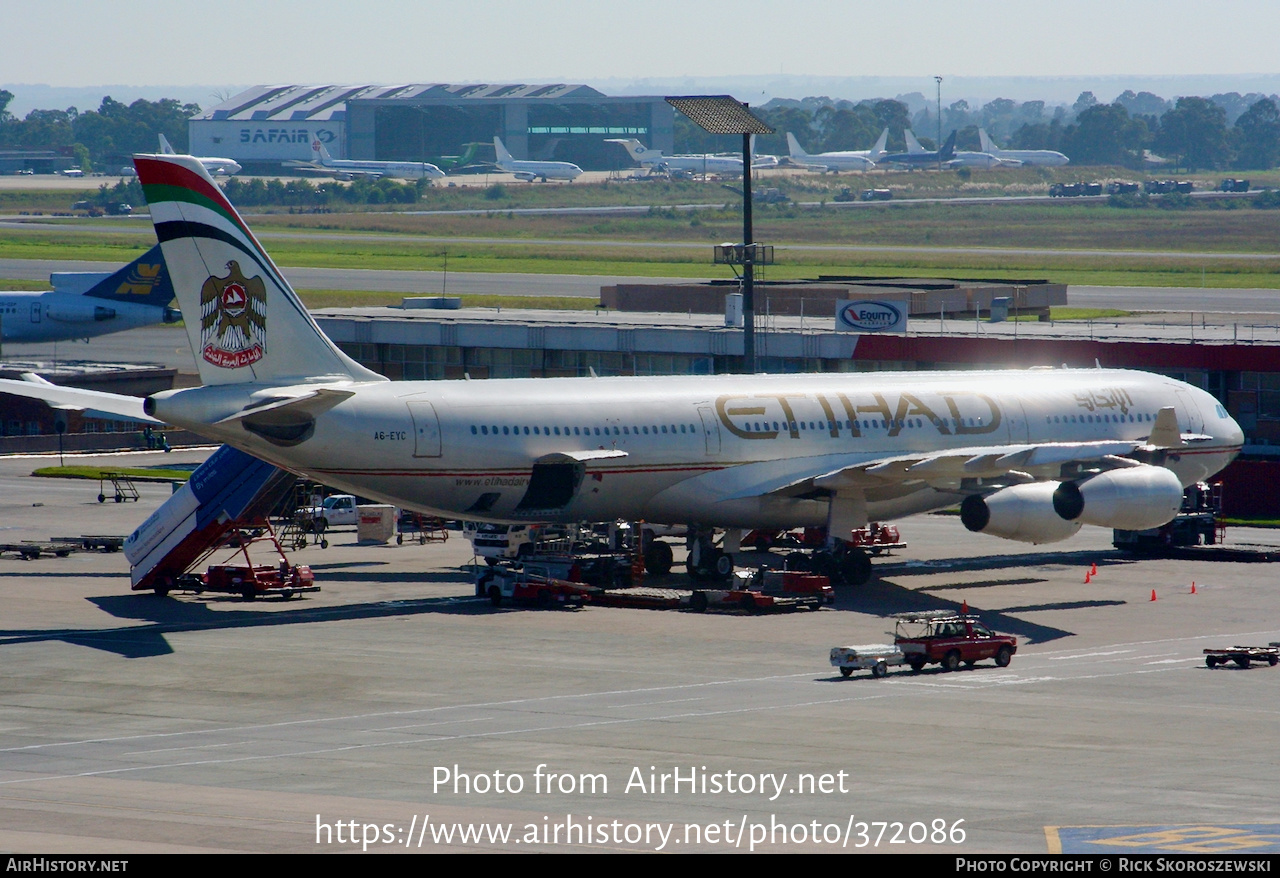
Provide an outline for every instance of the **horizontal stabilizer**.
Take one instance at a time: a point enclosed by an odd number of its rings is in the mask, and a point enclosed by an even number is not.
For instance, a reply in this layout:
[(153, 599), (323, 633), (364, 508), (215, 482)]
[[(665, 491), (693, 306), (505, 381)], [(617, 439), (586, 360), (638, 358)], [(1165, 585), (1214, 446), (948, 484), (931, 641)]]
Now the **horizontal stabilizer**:
[(161, 424), (162, 422), (145, 414), (143, 408), (144, 400), (138, 397), (61, 386), (42, 381), (38, 383), (24, 380), (0, 379), (0, 392), (28, 398), (39, 399), (62, 408), (70, 407), (104, 413), (104, 416), (114, 416), (149, 424)]
[(315, 417), (354, 395), (354, 391), (329, 388), (309, 389), (300, 395), (276, 397), (248, 406), (232, 415), (215, 422), (219, 425), (246, 419), (255, 419), (270, 413), (283, 413)]

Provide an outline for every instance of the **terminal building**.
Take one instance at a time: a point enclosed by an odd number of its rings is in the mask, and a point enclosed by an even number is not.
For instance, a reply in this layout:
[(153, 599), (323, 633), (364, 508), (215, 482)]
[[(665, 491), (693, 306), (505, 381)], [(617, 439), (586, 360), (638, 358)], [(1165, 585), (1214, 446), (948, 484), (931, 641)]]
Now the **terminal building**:
[(253, 87), (188, 120), (190, 147), (194, 154), (226, 156), (253, 170), (278, 170), (282, 162), (311, 161), (311, 141), (320, 140), (334, 158), (389, 161), (425, 161), (464, 154), (467, 144), (481, 144), (477, 158), (493, 160), (492, 137), (499, 136), (517, 159), (570, 161), (587, 170), (611, 170), (632, 166), (623, 147), (605, 142), (608, 138), (635, 137), (651, 147), (671, 153), (674, 141), (674, 111), (662, 96), (610, 97), (584, 84), (502, 85), (474, 84), (417, 84), (393, 86), (286, 85)]

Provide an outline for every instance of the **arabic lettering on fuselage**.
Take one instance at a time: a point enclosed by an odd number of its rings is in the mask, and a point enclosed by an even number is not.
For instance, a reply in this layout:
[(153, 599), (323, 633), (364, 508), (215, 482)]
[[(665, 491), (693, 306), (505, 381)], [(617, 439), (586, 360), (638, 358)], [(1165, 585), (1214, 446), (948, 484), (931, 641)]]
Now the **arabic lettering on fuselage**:
[(1133, 399), (1124, 388), (1111, 388), (1100, 391), (1089, 391), (1075, 394), (1074, 398), (1079, 406), (1090, 412), (1094, 412), (1099, 409), (1117, 409), (1123, 414), (1128, 414), (1130, 407), (1134, 405)]

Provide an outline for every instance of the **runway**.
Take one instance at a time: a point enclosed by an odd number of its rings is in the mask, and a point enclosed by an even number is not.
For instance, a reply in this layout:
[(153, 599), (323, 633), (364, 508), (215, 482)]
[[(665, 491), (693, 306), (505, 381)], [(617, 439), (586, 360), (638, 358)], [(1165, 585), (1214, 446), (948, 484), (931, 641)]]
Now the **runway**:
[[(628, 276), (447, 272), (378, 270), (282, 267), (290, 283), (301, 289), (357, 290), (402, 293), (406, 295), (458, 295), (491, 294), (514, 296), (565, 296), (597, 299), (602, 286), (623, 283), (697, 283), (709, 278), (660, 278)], [(1174, 288), (1074, 285), (1068, 289), (1068, 301), (1071, 306), (1115, 308), (1126, 310), (1266, 314), (1280, 313), (1280, 291), (1268, 289)], [(33, 289), (46, 288), (51, 271), (108, 271), (119, 267), (111, 263), (87, 262), (57, 262), (23, 259), (0, 259), (0, 277), (33, 280)]]

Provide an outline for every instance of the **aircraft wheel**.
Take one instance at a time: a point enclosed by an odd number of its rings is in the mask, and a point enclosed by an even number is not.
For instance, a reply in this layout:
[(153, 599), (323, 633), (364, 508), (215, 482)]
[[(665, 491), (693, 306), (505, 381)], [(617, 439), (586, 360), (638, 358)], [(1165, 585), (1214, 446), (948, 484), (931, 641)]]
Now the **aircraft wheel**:
[(654, 541), (649, 543), (644, 552), (645, 568), (656, 576), (665, 575), (670, 572), (674, 562), (672, 550), (670, 544), (658, 541)]
[(734, 568), (734, 563), (732, 555), (717, 551), (714, 562), (714, 569), (717, 576), (722, 579), (727, 579), (732, 576)]
[(871, 560), (864, 550), (857, 548), (850, 548), (839, 561), (839, 571), (844, 581), (848, 584), (857, 586), (866, 584), (872, 577), (873, 572)]

